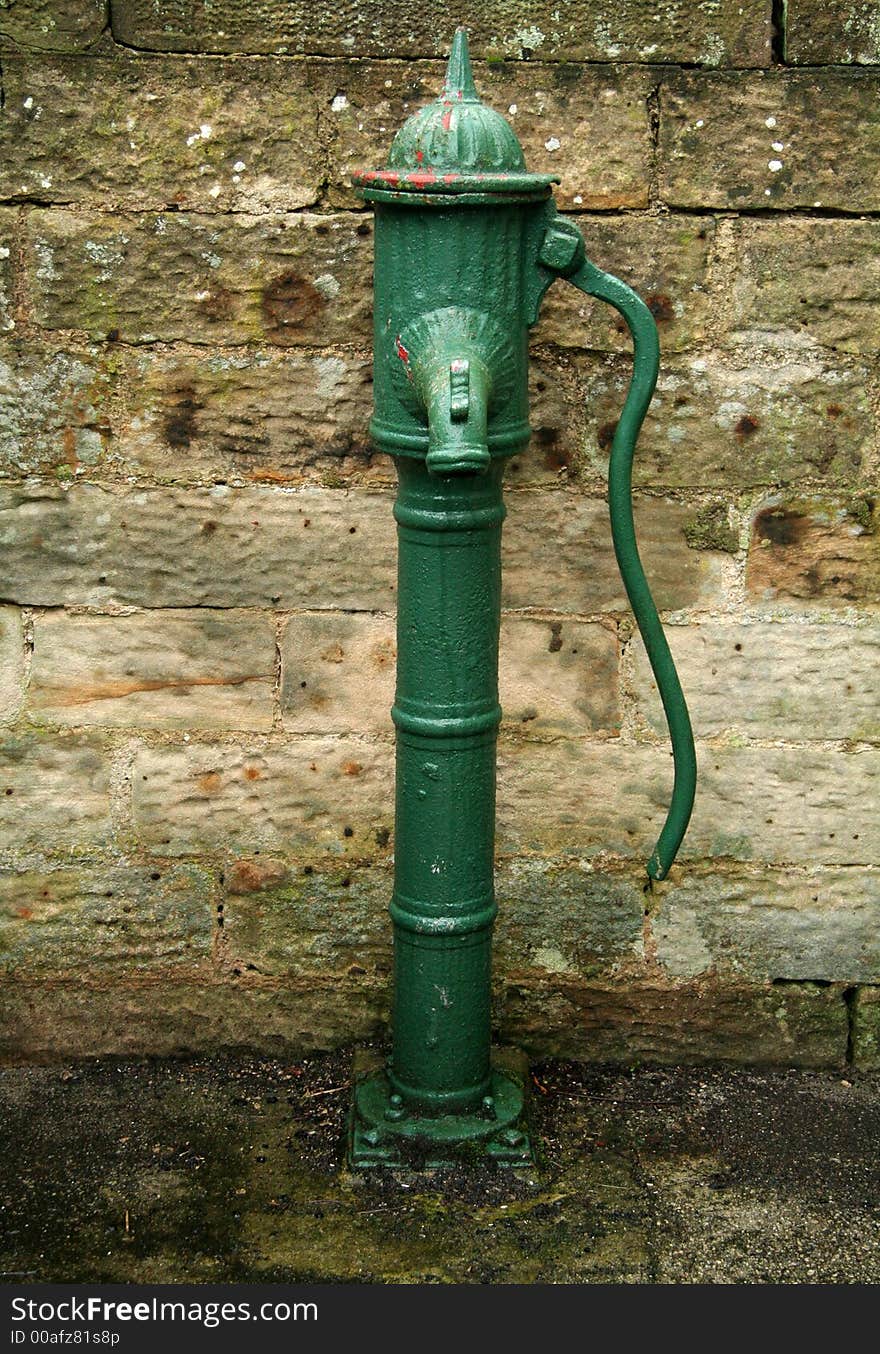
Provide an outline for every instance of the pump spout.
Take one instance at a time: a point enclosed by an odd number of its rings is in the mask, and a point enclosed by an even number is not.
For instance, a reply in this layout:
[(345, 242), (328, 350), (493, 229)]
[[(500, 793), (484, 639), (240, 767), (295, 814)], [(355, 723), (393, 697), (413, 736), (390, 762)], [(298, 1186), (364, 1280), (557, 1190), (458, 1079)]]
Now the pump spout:
[(487, 435), (488, 402), (491, 380), (488, 369), (476, 354), (447, 358), (430, 365), (423, 379), (421, 393), (428, 416), (429, 446), (426, 460), (428, 471), (439, 476), (456, 476), (483, 473), (490, 463)]
[(488, 317), (464, 307), (449, 307), (421, 315), (395, 339), (395, 350), (407, 378), (402, 390), (413, 396), (422, 418), (427, 421), (428, 443), (426, 462), (429, 472), (440, 477), (472, 475), (485, 472), (492, 461), (487, 439), (489, 418), (505, 388), (505, 366), (510, 367), (509, 344), (499, 340)]

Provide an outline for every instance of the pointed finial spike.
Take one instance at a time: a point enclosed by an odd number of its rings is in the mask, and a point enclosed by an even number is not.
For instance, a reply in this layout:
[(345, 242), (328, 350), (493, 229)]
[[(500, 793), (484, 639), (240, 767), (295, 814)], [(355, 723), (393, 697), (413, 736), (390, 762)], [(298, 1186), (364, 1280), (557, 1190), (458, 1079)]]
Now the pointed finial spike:
[(464, 27), (459, 27), (455, 32), (444, 84), (444, 95), (460, 100), (479, 100), (471, 67), (468, 44), (467, 31)]

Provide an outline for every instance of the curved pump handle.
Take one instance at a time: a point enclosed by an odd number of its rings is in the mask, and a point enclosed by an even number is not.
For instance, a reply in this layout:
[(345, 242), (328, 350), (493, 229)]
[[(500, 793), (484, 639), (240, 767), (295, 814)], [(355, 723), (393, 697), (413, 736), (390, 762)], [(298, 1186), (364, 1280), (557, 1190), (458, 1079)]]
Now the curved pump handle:
[(682, 688), (639, 555), (634, 526), (632, 500), (632, 468), (636, 441), (656, 386), (659, 366), (659, 337), (654, 317), (642, 299), (621, 280), (600, 270), (586, 258), (584, 242), (577, 226), (554, 213), (549, 221), (539, 252), (539, 262), (548, 275), (542, 291), (559, 275), (586, 294), (609, 303), (624, 318), (633, 341), (633, 373), (624, 406), (614, 434), (608, 469), (608, 497), (613, 545), (621, 577), (646, 650), (661, 697), (671, 739), (674, 761), (674, 786), (667, 818), (646, 867), (651, 880), (664, 880), (674, 860), (690, 820), (696, 789), (696, 760), (692, 728)]

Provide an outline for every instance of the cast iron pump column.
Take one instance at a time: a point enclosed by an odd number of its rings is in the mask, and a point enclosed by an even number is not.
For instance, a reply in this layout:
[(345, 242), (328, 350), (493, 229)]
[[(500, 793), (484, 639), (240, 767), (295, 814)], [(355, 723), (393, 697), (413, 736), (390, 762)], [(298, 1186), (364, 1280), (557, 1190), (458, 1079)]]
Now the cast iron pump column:
[(395, 975), (392, 1054), (386, 1069), (356, 1085), (349, 1155), (353, 1165), (395, 1164), (415, 1142), (432, 1162), (444, 1161), (464, 1145), (507, 1163), (530, 1160), (530, 1146), (521, 1122), (522, 1090), (515, 1079), (494, 1068), (490, 1056), (490, 956), (495, 904), (493, 885), (496, 735), (501, 716), (497, 690), (504, 462), (528, 444), (527, 335), (550, 283), (560, 277), (619, 310), (634, 339), (634, 374), (613, 444), (608, 473), (613, 541), (624, 582), (658, 682), (673, 740), (675, 777), (670, 813), (647, 868), (652, 879), (665, 877), (686, 829), (694, 797), (695, 759), (686, 705), (637, 552), (631, 507), (631, 464), (635, 441), (654, 389), (658, 364), (657, 328), (646, 306), (627, 286), (589, 263), (579, 229), (557, 213), (550, 193), (555, 177), (527, 173), (521, 147), (508, 122), (478, 100), (463, 29), (457, 30), (440, 99), (412, 115), (394, 139), (387, 169), (355, 175), (355, 184), (375, 209), (374, 404), (371, 434), (376, 447), (394, 457), (398, 474), (398, 670), (393, 719), (397, 732), (394, 923)]

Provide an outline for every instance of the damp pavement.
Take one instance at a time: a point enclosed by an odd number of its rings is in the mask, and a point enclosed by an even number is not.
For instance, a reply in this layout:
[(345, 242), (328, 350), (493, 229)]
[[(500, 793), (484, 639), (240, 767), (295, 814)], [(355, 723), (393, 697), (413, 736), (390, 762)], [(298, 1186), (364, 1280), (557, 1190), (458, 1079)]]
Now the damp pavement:
[(618, 1070), (549, 1062), (532, 1068), (532, 1122), (540, 1160), (528, 1172), (471, 1166), (432, 1175), (381, 1171), (353, 1177), (344, 1169), (344, 1140), (352, 1061), (351, 1051), (289, 1063), (265, 1059), (110, 1062), (0, 1069), (0, 1278), (5, 1283), (88, 1282), (648, 1283), (878, 1283), (880, 1274), (880, 1076), (824, 1072), (688, 1069)]

